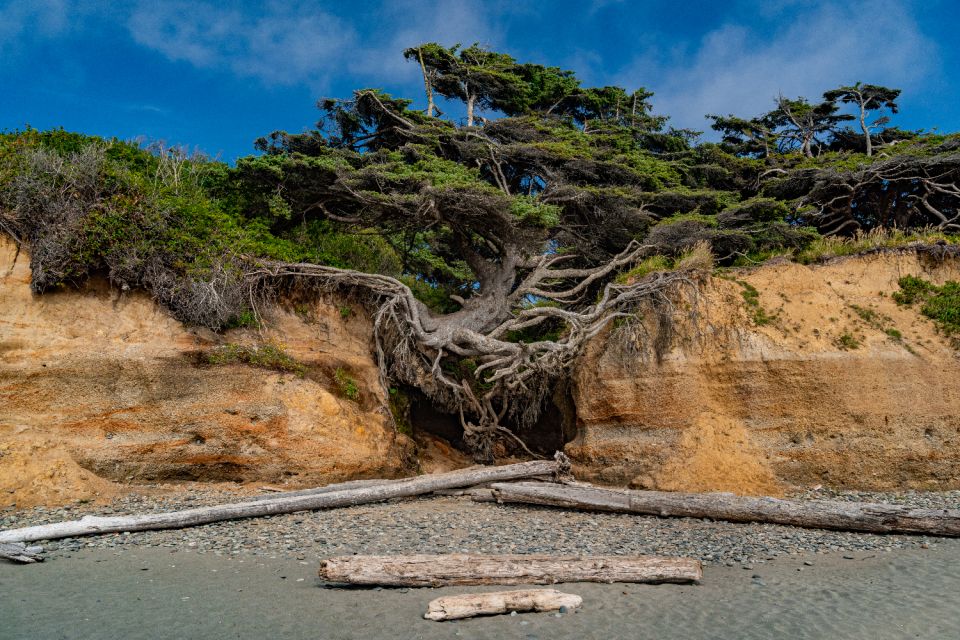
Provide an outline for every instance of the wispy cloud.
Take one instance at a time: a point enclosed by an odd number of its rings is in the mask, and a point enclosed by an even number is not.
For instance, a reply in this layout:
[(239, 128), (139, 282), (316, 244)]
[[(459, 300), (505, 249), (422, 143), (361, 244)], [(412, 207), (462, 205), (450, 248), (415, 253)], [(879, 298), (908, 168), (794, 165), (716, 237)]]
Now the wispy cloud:
[(352, 28), (334, 15), (294, 3), (278, 2), (269, 4), (266, 11), (254, 14), (237, 10), (225, 10), (220, 6), (208, 3), (182, 2), (143, 2), (136, 6), (126, 23), (135, 42), (157, 51), (173, 61), (186, 61), (199, 68), (212, 69), (228, 69), (240, 76), (257, 78), (269, 84), (316, 83), (335, 70), (356, 38)]
[(38, 0), (34, 2), (12, 2), (0, 7), (0, 55), (8, 59), (20, 54), (25, 46), (37, 40), (58, 36), (67, 30), (70, 24), (69, 18), (71, 3), (67, 0)]
[(627, 86), (644, 85), (657, 91), (654, 101), (657, 112), (669, 114), (676, 125), (703, 129), (706, 123), (703, 116), (708, 113), (754, 115), (771, 109), (773, 99), (779, 92), (792, 96), (802, 95), (814, 99), (829, 88), (859, 80), (906, 88), (916, 87), (939, 66), (936, 46), (923, 35), (914, 17), (900, 2), (860, 2), (841, 5), (782, 3), (766, 10), (759, 25), (754, 16), (750, 26), (732, 21), (706, 33), (696, 44), (645, 52), (617, 74), (616, 81)]
[(479, 2), (462, 0), (430, 1), (402, 0), (384, 3), (378, 13), (378, 28), (366, 37), (364, 43), (348, 63), (348, 68), (354, 72), (372, 79), (408, 80), (418, 75), (419, 71), (415, 66), (405, 61), (400, 54), (404, 49), (416, 44), (431, 41), (452, 45), (459, 42), (467, 45), (477, 42), (495, 47), (502, 42), (503, 32), (492, 22), (498, 17), (510, 12), (510, 6), (483, 5)]

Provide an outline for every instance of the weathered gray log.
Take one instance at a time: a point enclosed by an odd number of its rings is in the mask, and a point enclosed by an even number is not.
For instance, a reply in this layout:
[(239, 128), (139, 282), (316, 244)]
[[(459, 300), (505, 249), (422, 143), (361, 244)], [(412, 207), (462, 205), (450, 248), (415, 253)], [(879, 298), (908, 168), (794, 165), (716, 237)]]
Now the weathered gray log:
[(396, 484), (410, 480), (408, 478), (403, 478), (399, 479), (370, 479), (349, 481), (327, 485), (320, 487), (298, 490), (285, 490), (273, 488), (264, 488), (272, 492), (266, 494), (250, 497), (248, 501), (257, 501), (274, 500), (281, 498), (317, 495), (339, 491), (361, 488)]
[(296, 495), (289, 498), (279, 494), (263, 499), (157, 514), (107, 517), (87, 516), (80, 520), (0, 531), (0, 542), (35, 541), (115, 532), (136, 531), (190, 527), (218, 521), (290, 513), (300, 511), (349, 506), (425, 494), (439, 489), (470, 486), (486, 482), (510, 480), (556, 472), (563, 465), (553, 461), (533, 461), (497, 467), (480, 467), (440, 474), (415, 477), (399, 482), (334, 491), (313, 495)]
[(568, 594), (552, 589), (535, 589), (446, 596), (438, 598), (430, 602), (424, 619), (439, 621), (463, 619), (478, 616), (503, 614), (512, 612), (547, 611), (555, 611), (564, 608), (571, 610), (582, 606), (582, 598), (574, 594)]
[(499, 502), (532, 504), (584, 510), (633, 513), (666, 517), (690, 517), (739, 522), (760, 522), (811, 528), (878, 533), (901, 533), (946, 536), (960, 536), (960, 510), (938, 509), (919, 509), (901, 505), (832, 501), (803, 501), (779, 499), (770, 497), (748, 497), (725, 493), (694, 494), (652, 491), (633, 491), (605, 489), (581, 485), (552, 485), (541, 483), (496, 483), (492, 487)]
[(13, 562), (25, 564), (39, 562), (43, 561), (42, 554), (43, 548), (39, 546), (27, 546), (25, 543), (15, 542), (13, 543), (0, 543), (0, 559), (5, 559)]
[(687, 583), (701, 580), (702, 564), (696, 559), (649, 556), (608, 556), (482, 555), (461, 554), (423, 555), (400, 556), (348, 556), (334, 557), (321, 561), (319, 573), (321, 578), (331, 583), (376, 586), (416, 587), (433, 586), (548, 584), (575, 582)]

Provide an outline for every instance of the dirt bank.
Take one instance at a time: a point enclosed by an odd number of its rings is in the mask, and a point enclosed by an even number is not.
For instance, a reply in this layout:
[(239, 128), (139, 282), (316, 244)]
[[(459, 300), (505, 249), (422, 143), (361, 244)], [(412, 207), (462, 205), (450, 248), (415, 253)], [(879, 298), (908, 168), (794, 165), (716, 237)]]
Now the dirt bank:
[[(35, 296), (29, 290), (29, 258), (5, 238), (0, 238), (0, 490), (4, 505), (52, 504), (109, 496), (126, 484), (194, 480), (210, 482), (285, 482), (313, 485), (353, 478), (393, 476), (410, 472), (411, 440), (396, 433), (388, 419), (369, 347), (370, 326), (359, 310), (321, 302), (271, 310), (263, 330), (231, 330), (223, 336), (182, 326), (141, 292), (122, 293), (95, 279), (80, 289)], [(224, 345), (242, 345), (253, 348), (267, 344), (290, 356), (298, 372), (285, 372), (238, 363), (208, 364), (205, 355)]]
[(579, 435), (567, 448), (581, 477), (612, 483), (677, 490), (727, 490), (745, 493), (769, 493), (788, 488), (816, 485), (867, 490), (960, 488), (960, 359), (957, 352), (917, 310), (898, 306), (891, 297), (901, 276), (917, 275), (937, 283), (960, 279), (960, 261), (939, 261), (907, 251), (835, 260), (825, 265), (807, 266), (785, 262), (718, 276), (705, 276), (677, 296), (674, 310), (665, 319), (650, 311), (639, 328), (616, 327), (590, 345), (574, 380)]

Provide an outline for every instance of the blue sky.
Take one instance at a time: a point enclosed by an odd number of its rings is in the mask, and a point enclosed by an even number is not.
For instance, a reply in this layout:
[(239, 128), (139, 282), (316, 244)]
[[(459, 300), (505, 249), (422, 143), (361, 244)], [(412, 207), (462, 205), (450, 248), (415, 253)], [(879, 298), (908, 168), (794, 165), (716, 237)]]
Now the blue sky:
[(571, 68), (589, 85), (614, 84), (652, 89), (655, 112), (670, 115), (677, 126), (705, 129), (704, 113), (753, 115), (770, 109), (775, 94), (815, 96), (830, 88), (859, 80), (902, 88), (900, 127), (960, 131), (960, 37), (960, 3), (953, 0), (816, 2), (808, 1), (731, 2), (596, 0), (563, 1), (399, 0), (220, 2), (166, 0), (103, 2), (72, 0), (0, 0), (0, 129), (62, 127), (94, 134), (186, 144), (228, 161), (252, 152), (252, 139), (276, 129), (300, 131), (316, 122), (315, 101), (322, 96), (346, 97), (354, 87), (377, 87), (424, 102), (417, 66), (402, 60), (402, 48), (424, 41), (482, 43), (520, 59)]

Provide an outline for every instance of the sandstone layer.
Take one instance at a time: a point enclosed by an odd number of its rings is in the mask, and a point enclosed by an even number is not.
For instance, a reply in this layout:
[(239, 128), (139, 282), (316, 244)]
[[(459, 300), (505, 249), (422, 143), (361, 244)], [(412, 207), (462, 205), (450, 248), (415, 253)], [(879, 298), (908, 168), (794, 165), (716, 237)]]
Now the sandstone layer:
[[(354, 478), (397, 476), (411, 471), (412, 441), (396, 433), (387, 412), (370, 349), (370, 325), (359, 310), (317, 301), (271, 310), (261, 330), (232, 330), (221, 336), (183, 326), (141, 292), (120, 292), (95, 279), (77, 290), (31, 295), (29, 259), (5, 238), (0, 238), (0, 506), (60, 503), (111, 495), (124, 483), (184, 481), (260, 482), (314, 485)], [(207, 364), (203, 355), (223, 344), (273, 345), (304, 366), (299, 374), (240, 364)], [(353, 381), (357, 392), (343, 393), (343, 380)]]
[[(891, 297), (901, 276), (917, 275), (936, 283), (960, 279), (960, 261), (937, 260), (906, 250), (834, 260), (822, 265), (806, 266), (785, 261), (720, 277), (704, 276), (678, 293), (673, 310), (661, 319), (651, 309), (639, 326), (616, 326), (590, 345), (574, 380), (578, 435), (566, 448), (580, 477), (601, 482), (671, 490), (719, 490), (759, 494), (816, 486), (869, 490), (912, 489), (954, 489), (960, 487), (960, 359), (956, 350), (916, 308), (898, 306)], [(751, 286), (758, 304), (749, 304)]]

